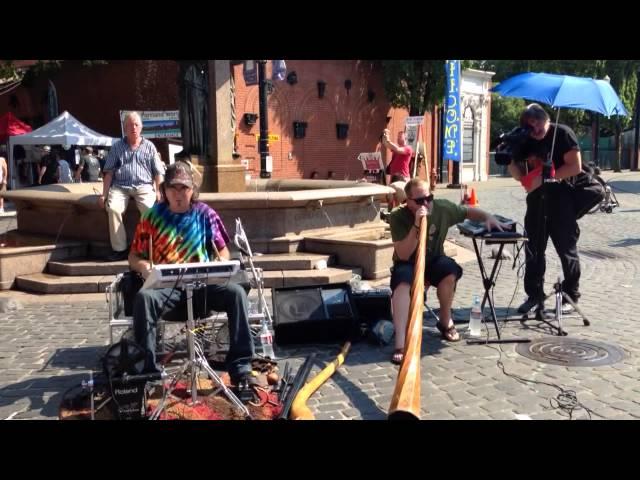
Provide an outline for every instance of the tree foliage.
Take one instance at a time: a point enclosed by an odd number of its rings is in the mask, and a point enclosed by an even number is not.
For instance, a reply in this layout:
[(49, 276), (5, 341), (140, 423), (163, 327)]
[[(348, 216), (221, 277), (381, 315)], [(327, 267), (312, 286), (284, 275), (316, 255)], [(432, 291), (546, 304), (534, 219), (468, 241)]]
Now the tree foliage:
[[(27, 83), (32, 79), (40, 75), (57, 71), (62, 68), (63, 60), (37, 60), (35, 64), (25, 68), (20, 68), (11, 60), (2, 60), (0, 63), (0, 81), (3, 79), (19, 80), (26, 79)], [(85, 67), (90, 67), (98, 65), (106, 65), (108, 62), (104, 60), (81, 60), (81, 65)]]
[[(408, 108), (410, 116), (421, 115), (430, 110), (436, 105), (442, 104), (445, 92), (445, 60), (382, 60), (385, 93), (392, 106), (398, 108)], [(461, 68), (466, 68), (470, 62), (462, 61)]]
[[(615, 116), (609, 119), (601, 116), (600, 123), (601, 128), (611, 132), (631, 126), (634, 109), (637, 84), (637, 71), (640, 66), (640, 61), (636, 60), (481, 60), (472, 62), (474, 67), (495, 72), (494, 81), (499, 82), (514, 75), (526, 72), (539, 72), (563, 74), (604, 79), (608, 75), (612, 86), (619, 96), (630, 115), (629, 117), (619, 117)], [(576, 109), (561, 109), (561, 122), (569, 125), (579, 134), (585, 134), (592, 123), (594, 113)], [(512, 109), (498, 107), (500, 96), (494, 95), (493, 100), (492, 123), (499, 125), (510, 124), (514, 126), (517, 122), (517, 117)], [(548, 108), (549, 112), (554, 119), (556, 114)], [(496, 131), (492, 127), (492, 135)]]

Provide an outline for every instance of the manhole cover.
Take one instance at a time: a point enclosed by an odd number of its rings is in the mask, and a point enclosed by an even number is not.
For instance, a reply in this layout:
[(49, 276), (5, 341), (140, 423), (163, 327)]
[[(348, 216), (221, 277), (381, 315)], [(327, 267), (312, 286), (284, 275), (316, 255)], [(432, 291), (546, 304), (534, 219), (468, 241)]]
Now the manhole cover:
[(605, 343), (564, 337), (548, 337), (529, 343), (521, 343), (517, 345), (516, 351), (526, 357), (544, 363), (567, 366), (597, 366), (613, 364), (618, 362), (624, 358), (624, 353), (619, 347)]

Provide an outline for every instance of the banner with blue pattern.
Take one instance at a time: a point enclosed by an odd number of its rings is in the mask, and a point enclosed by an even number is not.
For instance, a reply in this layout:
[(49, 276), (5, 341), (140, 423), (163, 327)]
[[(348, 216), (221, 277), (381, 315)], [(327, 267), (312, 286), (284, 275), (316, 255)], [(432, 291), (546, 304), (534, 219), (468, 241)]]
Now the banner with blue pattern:
[(446, 83), (444, 126), (443, 153), (443, 159), (459, 162), (461, 158), (462, 130), (462, 121), (460, 103), (460, 60), (447, 60), (445, 65)]

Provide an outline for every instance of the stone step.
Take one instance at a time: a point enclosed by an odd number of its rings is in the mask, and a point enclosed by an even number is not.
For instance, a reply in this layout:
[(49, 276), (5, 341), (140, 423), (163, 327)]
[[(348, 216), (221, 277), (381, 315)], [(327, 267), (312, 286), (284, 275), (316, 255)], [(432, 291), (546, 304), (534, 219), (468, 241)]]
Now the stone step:
[(335, 260), (333, 255), (311, 253), (299, 252), (294, 253), (276, 254), (270, 254), (258, 255), (253, 257), (253, 262), (256, 268), (261, 268), (265, 271), (290, 270), (309, 270), (316, 269), (323, 261), (325, 266), (333, 265)]
[(322, 285), (333, 283), (339, 283), (348, 282), (352, 277), (353, 272), (351, 268), (343, 268), (329, 267), (329, 268), (318, 270), (290, 270), (268, 271), (263, 271), (264, 282), (265, 288), (277, 288), (303, 286)]
[[(16, 277), (17, 288), (24, 291), (48, 294), (99, 293), (104, 292), (106, 287), (113, 281), (116, 275), (58, 275), (47, 273), (37, 273)], [(272, 270), (263, 272), (265, 288), (275, 288), (320, 285), (348, 282), (354, 273), (361, 274), (361, 269), (356, 267), (328, 268), (317, 270)]]
[(100, 293), (104, 292), (106, 287), (115, 279), (115, 275), (103, 275), (63, 276), (44, 273), (36, 273), (16, 277), (16, 286), (20, 290), (48, 294), (96, 293)]
[[(273, 254), (269, 254), (254, 256), (253, 261), (256, 268), (261, 268), (266, 271), (297, 270), (312, 270), (323, 262), (326, 266), (334, 264), (334, 259), (332, 255), (308, 253)], [(73, 276), (84, 275), (114, 275), (128, 270), (128, 261), (109, 262), (84, 258), (73, 258), (60, 261), (53, 261), (48, 263), (47, 272), (56, 275), (69, 275)]]
[(86, 276), (115, 275), (129, 270), (128, 262), (126, 260), (114, 262), (107, 262), (99, 260), (94, 260), (83, 258), (77, 258), (73, 259), (68, 259), (61, 261), (50, 261), (47, 265), (47, 272), (51, 274), (63, 276), (80, 276), (84, 275)]

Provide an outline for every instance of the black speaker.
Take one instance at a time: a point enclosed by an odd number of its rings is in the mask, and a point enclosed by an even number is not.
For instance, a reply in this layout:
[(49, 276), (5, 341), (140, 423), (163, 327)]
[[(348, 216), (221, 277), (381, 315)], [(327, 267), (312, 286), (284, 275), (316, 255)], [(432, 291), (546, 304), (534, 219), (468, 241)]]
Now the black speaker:
[(322, 286), (298, 287), (274, 289), (273, 295), (275, 340), (278, 345), (329, 342), (338, 342), (355, 339), (359, 332), (359, 322), (355, 310), (349, 284), (331, 284)]
[(357, 315), (361, 323), (365, 323), (370, 326), (375, 322), (382, 319), (392, 321), (391, 298), (391, 290), (387, 288), (382, 289), (358, 290), (352, 292), (352, 296)]

